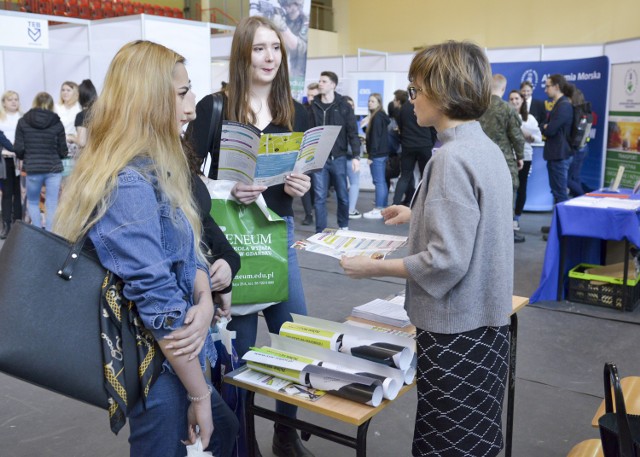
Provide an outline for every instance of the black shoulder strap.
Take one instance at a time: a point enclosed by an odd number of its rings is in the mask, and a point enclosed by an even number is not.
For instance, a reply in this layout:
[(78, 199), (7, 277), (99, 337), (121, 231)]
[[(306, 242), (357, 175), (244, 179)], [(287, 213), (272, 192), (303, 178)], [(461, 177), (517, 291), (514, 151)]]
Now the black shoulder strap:
[[(208, 137), (208, 146), (211, 156), (213, 156), (214, 150), (219, 148), (222, 127), (224, 100), (223, 95), (219, 93), (212, 94), (212, 114)], [(209, 178), (214, 179), (216, 169), (209, 168)]]

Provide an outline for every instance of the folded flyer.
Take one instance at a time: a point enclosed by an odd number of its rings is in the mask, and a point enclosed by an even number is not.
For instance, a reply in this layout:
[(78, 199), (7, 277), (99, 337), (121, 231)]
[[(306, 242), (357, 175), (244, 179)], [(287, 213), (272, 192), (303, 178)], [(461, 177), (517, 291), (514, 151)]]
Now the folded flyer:
[(271, 186), (284, 183), (286, 176), (292, 173), (309, 173), (322, 169), (333, 147), (342, 126), (319, 126), (306, 131), (274, 134), (263, 134), (253, 126), (231, 121), (223, 121), (220, 148), (218, 179), (258, 185)]
[(376, 259), (382, 259), (399, 248), (406, 244), (407, 237), (366, 232), (334, 229), (325, 229), (323, 232), (315, 234), (305, 240), (298, 241), (291, 246), (297, 249), (304, 250), (321, 254), (340, 259), (344, 256), (365, 256)]
[(321, 366), (322, 361), (267, 347), (253, 348), (243, 356), (243, 360), (247, 361), (247, 366), (253, 370), (321, 390), (346, 399), (376, 407), (380, 404), (383, 398), (383, 387), (380, 379), (356, 374), (348, 373)]

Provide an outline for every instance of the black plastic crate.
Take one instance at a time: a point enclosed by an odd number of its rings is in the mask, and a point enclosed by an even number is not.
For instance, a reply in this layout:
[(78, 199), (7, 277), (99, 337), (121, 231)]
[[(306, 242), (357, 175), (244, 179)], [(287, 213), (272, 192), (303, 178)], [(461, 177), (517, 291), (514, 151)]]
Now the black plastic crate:
[(569, 271), (569, 290), (568, 299), (575, 302), (617, 309), (623, 311), (632, 311), (637, 307), (640, 302), (640, 281), (636, 278), (628, 278), (628, 286), (623, 285), (621, 279), (611, 277), (590, 275), (584, 271), (590, 268), (596, 267), (598, 265), (580, 264)]

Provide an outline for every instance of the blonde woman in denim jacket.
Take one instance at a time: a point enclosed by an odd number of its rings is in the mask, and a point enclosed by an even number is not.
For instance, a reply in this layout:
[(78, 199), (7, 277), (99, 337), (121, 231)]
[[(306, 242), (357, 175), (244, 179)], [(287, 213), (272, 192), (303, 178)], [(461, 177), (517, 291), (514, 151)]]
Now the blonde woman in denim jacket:
[(215, 363), (216, 355), (209, 336), (214, 313), (207, 267), (199, 249), (201, 226), (190, 190), (190, 172), (180, 141), (180, 129), (192, 115), (195, 103), (183, 57), (160, 45), (146, 41), (136, 41), (126, 45), (117, 53), (108, 70), (101, 96), (93, 106), (87, 144), (68, 182), (56, 217), (55, 231), (70, 240), (76, 240), (87, 232), (103, 265), (123, 279), (123, 296), (135, 303), (143, 324), (154, 335), (165, 358), (164, 369), (150, 389), (145, 405), (140, 401), (129, 410), (131, 456), (182, 457), (186, 454), (185, 444), (194, 443), (199, 435), (205, 448), (210, 448), (216, 456), (231, 456), (238, 424), (233, 414), (210, 386), (204, 373), (206, 359)]

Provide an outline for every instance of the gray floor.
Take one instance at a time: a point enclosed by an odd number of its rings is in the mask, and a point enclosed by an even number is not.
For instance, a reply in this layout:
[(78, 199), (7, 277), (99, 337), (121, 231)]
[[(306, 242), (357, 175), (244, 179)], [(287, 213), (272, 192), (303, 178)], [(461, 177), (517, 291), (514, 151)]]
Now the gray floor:
[[(589, 424), (602, 398), (602, 368), (605, 361), (616, 361), (622, 375), (637, 374), (640, 360), (637, 349), (640, 339), (637, 322), (640, 310), (630, 314), (577, 304), (549, 302), (540, 306), (530, 305), (519, 313), (515, 425), (513, 451), (514, 457), (564, 457), (575, 443), (599, 435)], [(0, 457), (32, 456), (53, 457), (113, 457), (128, 455), (126, 428), (117, 438), (110, 434), (106, 412), (0, 375)], [(352, 280), (343, 275), (336, 259), (302, 252), (299, 256), (309, 315), (339, 321), (349, 315), (352, 306), (394, 293), (404, 286), (396, 279)], [(374, 418), (369, 429), (368, 446), (370, 456), (409, 456), (415, 410), (415, 392), (410, 392)], [(530, 296), (537, 287), (545, 248), (539, 229), (550, 221), (550, 213), (524, 214), (521, 224), (527, 242), (516, 245), (514, 294)], [(312, 436), (307, 445), (317, 456), (353, 456), (355, 452)], [(351, 223), (351, 229), (406, 234), (406, 227), (385, 227), (382, 222), (361, 219)], [(271, 423), (259, 419), (257, 425), (258, 442), (265, 457), (271, 456)], [(300, 417), (349, 433), (355, 429), (301, 410)], [(373, 196), (372, 192), (362, 192), (360, 199), (360, 211), (371, 209)], [(297, 236), (303, 239), (311, 234), (312, 228), (298, 225)], [(266, 328), (261, 322), (259, 344), (268, 344)], [(329, 223), (335, 225), (335, 209), (331, 201)], [(296, 200), (295, 209), (301, 214), (300, 202)], [(269, 399), (263, 399), (260, 404), (273, 405)]]

